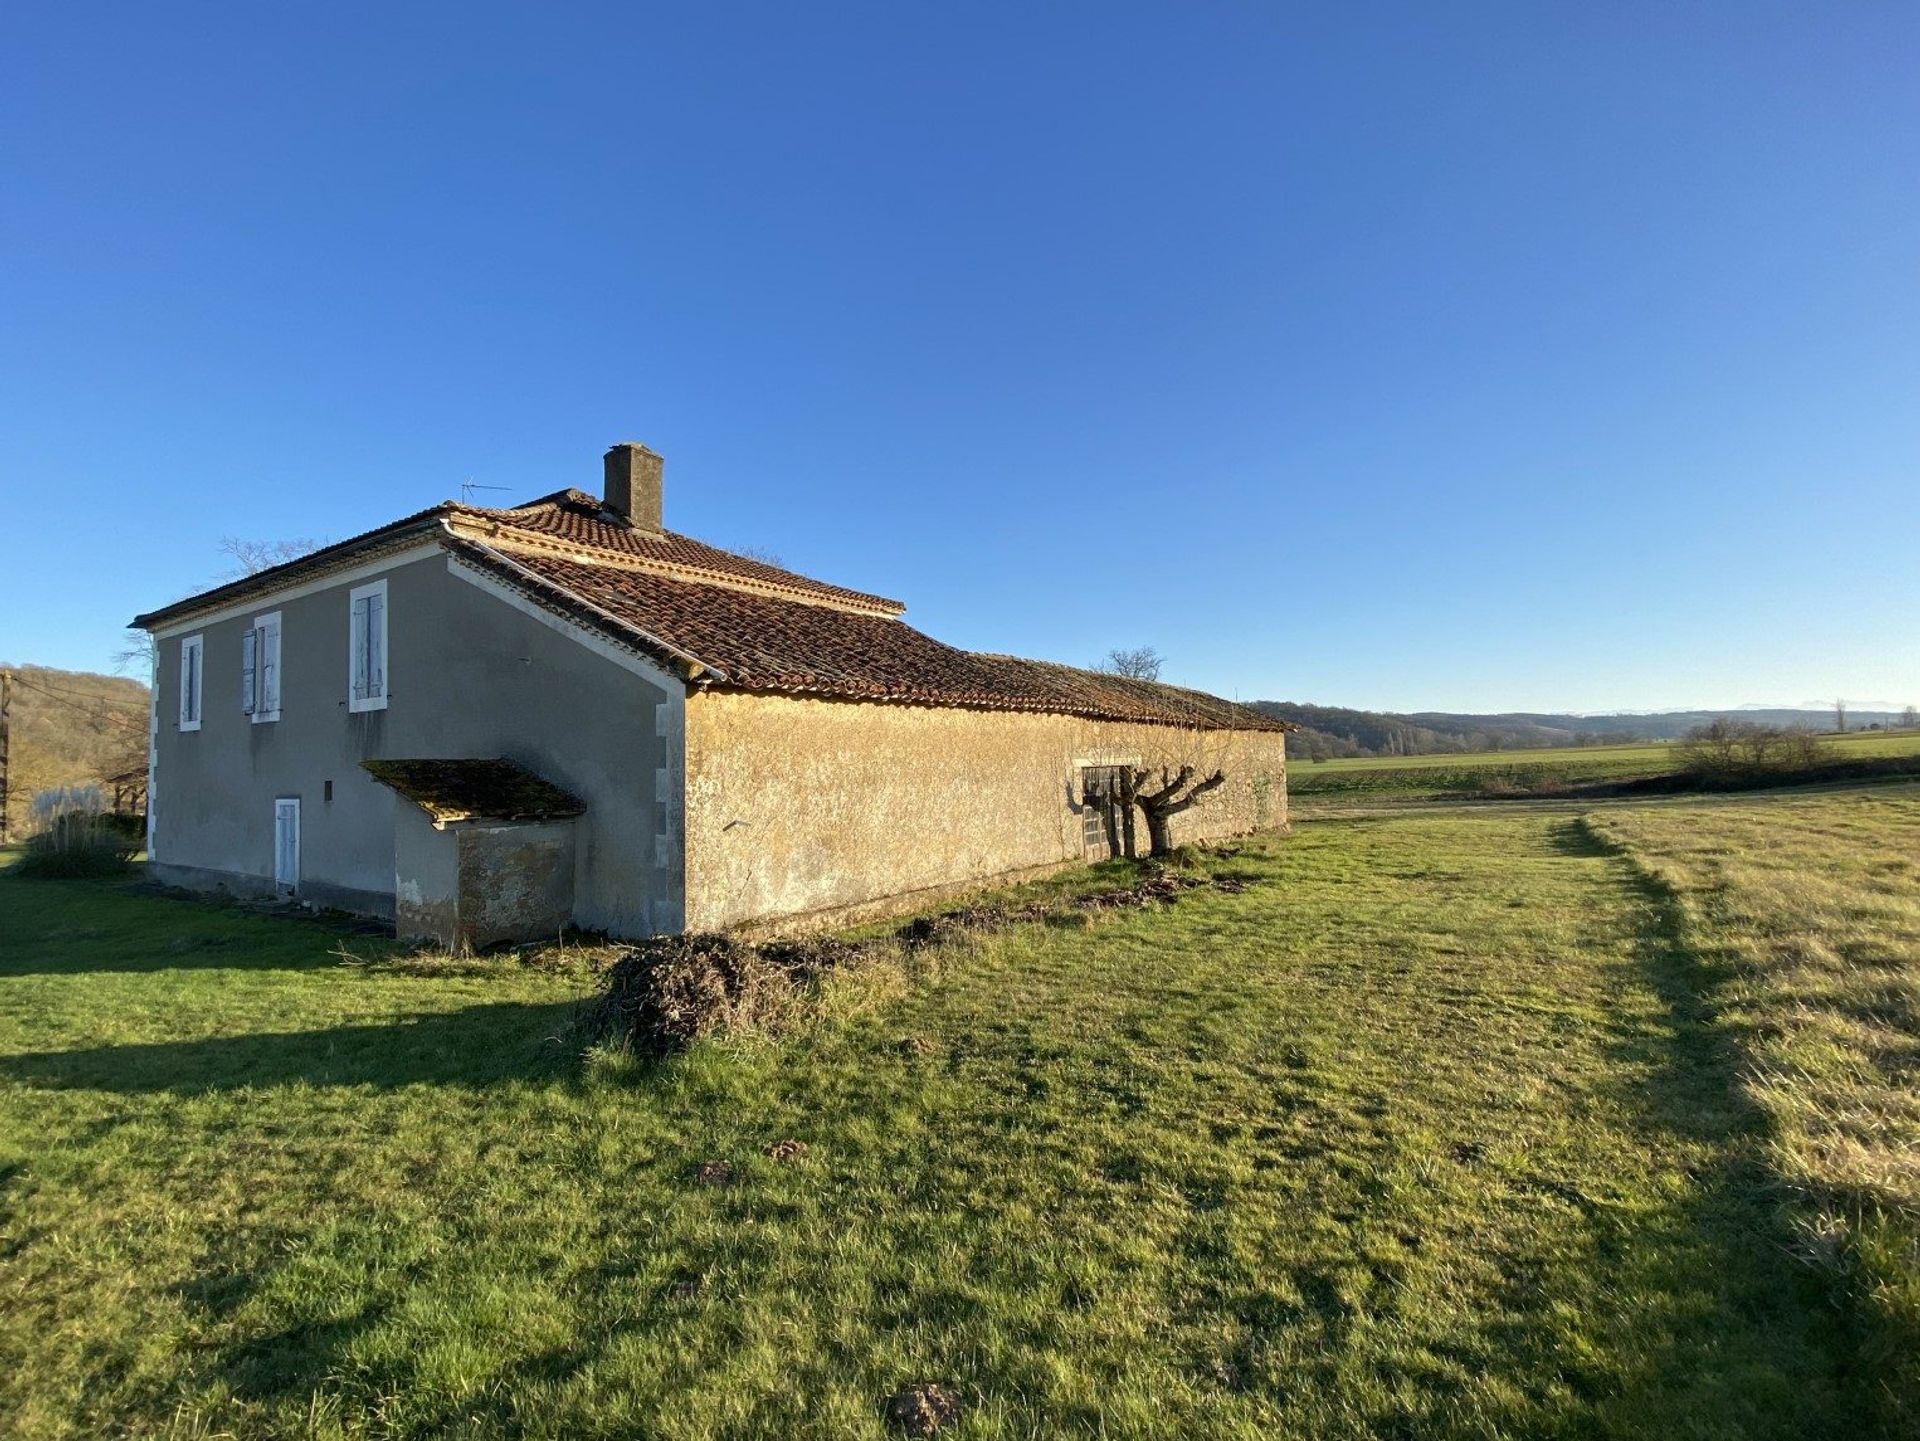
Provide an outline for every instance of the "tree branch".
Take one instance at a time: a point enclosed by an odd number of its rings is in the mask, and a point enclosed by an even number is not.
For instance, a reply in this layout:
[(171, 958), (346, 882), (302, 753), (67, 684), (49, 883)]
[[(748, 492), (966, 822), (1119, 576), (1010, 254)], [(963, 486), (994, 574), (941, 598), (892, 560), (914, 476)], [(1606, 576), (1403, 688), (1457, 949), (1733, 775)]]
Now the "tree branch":
[[(1195, 785), (1189, 793), (1178, 801), (1164, 803), (1161, 808), (1163, 814), (1175, 814), (1189, 808), (1202, 796), (1223, 784), (1226, 777), (1222, 771), (1216, 770), (1213, 774)], [(1188, 767), (1183, 770), (1183, 776), (1190, 773), (1192, 768)]]

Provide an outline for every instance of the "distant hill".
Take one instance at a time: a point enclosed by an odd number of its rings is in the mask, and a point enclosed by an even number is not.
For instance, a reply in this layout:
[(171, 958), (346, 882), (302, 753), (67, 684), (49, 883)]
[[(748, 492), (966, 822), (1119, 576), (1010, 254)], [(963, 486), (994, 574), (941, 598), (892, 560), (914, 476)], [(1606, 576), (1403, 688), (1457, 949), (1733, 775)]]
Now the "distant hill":
[(24, 665), (0, 664), (14, 674), (8, 802), (11, 835), (23, 834), (33, 794), (56, 786), (100, 782), (114, 773), (145, 765), (148, 725), (148, 687), (126, 678)]
[[(1289, 740), (1289, 754), (1300, 758), (1483, 752), (1511, 749), (1601, 745), (1637, 740), (1675, 740), (1695, 728), (1721, 717), (1830, 731), (1835, 724), (1832, 710), (1762, 708), (1583, 715), (1540, 713), (1463, 714), (1434, 712), (1386, 713), (1287, 702), (1255, 701), (1253, 707), (1302, 727)], [(1848, 729), (1897, 726), (1903, 721), (1901, 712), (1876, 710), (1849, 712)]]

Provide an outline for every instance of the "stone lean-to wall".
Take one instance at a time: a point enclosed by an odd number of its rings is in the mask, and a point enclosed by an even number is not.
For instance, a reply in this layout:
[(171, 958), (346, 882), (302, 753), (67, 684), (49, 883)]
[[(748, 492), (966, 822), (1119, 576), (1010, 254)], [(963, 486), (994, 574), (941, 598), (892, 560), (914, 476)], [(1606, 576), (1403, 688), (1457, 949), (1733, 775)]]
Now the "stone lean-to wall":
[(686, 925), (697, 930), (805, 916), (823, 920), (882, 900), (1082, 859), (1079, 767), (1104, 764), (1195, 765), (1201, 775), (1222, 768), (1228, 781), (1173, 821), (1176, 842), (1219, 838), (1287, 825), (1284, 734), (1264, 731), (1202, 731), (1027, 713), (711, 692), (690, 695), (686, 708), (685, 797)]
[(557, 936), (571, 921), (575, 906), (575, 820), (499, 822), (457, 822), (438, 828), (415, 805), (396, 806), (395, 869), (395, 932), (402, 941), (430, 941), (458, 951)]

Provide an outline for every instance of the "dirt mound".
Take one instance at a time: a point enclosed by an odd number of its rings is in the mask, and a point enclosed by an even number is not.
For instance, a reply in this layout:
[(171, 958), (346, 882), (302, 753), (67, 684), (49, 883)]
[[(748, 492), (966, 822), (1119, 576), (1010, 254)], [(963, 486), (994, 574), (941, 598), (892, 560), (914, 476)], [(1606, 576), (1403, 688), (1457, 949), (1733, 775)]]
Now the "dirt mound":
[(629, 951), (608, 970), (604, 990), (593, 1006), (587, 1022), (594, 1033), (619, 1035), (643, 1053), (658, 1054), (677, 1049), (714, 1032), (774, 1027), (793, 1001), (796, 986), (791, 958), (773, 958), (760, 948), (723, 934), (695, 933), (652, 938)]
[(1248, 883), (1244, 874), (1201, 875), (1154, 864), (1133, 884), (1060, 899), (1035, 900), (1019, 906), (976, 904), (914, 919), (880, 940), (851, 941), (834, 937), (779, 939), (755, 944), (725, 933), (654, 937), (630, 949), (608, 968), (603, 992), (585, 1014), (585, 1027), (596, 1038), (621, 1040), (642, 1054), (662, 1055), (718, 1032), (778, 1033), (802, 1011), (809, 985), (829, 973), (959, 943), (1024, 924), (1085, 920), (1101, 914), (1147, 909), (1174, 903), (1182, 893), (1209, 887), (1229, 892), (1243, 891)]

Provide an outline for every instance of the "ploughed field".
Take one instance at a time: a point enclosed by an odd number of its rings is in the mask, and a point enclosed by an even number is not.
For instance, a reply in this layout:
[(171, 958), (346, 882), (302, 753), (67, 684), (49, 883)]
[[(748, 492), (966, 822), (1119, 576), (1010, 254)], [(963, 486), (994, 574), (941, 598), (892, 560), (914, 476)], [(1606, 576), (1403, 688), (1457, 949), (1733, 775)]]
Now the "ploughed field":
[(1220, 861), (1249, 884), (1074, 926), (1032, 925), (949, 950), (913, 986), (859, 998), (779, 1043), (710, 1040), (664, 1063), (582, 1052), (570, 1022), (595, 979), (585, 966), (427, 965), (315, 925), (79, 883), (0, 878), (0, 1433), (9, 1436), (882, 1437), (906, 1388), (937, 1384), (960, 1408), (941, 1436), (1857, 1436), (1914, 1434), (1920, 1323), (1914, 1075), (1920, 1027), (1920, 785), (1587, 808), (1458, 808), (1312, 822)]
[[(1604, 746), (1391, 757), (1355, 757), (1313, 761), (1294, 757), (1289, 762), (1289, 794), (1311, 809), (1327, 803), (1379, 798), (1490, 797), (1551, 793), (1557, 788), (1626, 781), (1670, 774), (1678, 768), (1678, 746), (1666, 741)], [(1829, 759), (1841, 761), (1920, 756), (1920, 730), (1822, 736), (1821, 744)]]

